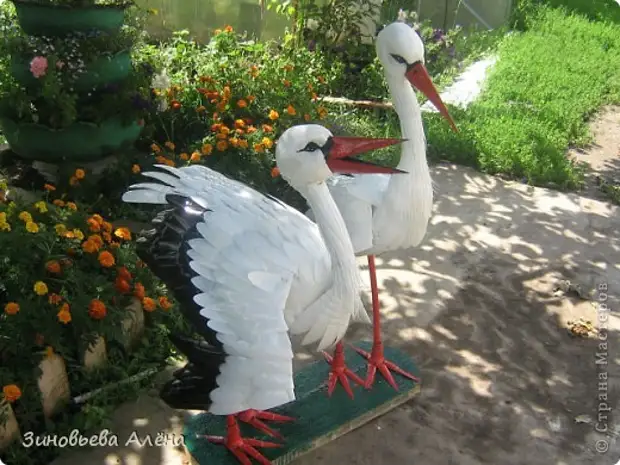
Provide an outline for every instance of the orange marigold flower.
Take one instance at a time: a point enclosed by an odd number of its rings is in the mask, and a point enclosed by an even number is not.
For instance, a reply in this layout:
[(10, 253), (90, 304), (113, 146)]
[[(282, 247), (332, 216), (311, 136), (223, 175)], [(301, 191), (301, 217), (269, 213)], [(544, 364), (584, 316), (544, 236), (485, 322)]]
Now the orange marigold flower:
[(247, 149), (249, 145), (247, 140), (243, 139), (240, 139), (239, 142), (239, 147), (242, 148)]
[(73, 202), (67, 202), (66, 205), (66, 207), (74, 211), (77, 211), (77, 205)]
[(274, 178), (279, 176), (280, 175), (280, 171), (278, 167), (273, 167), (271, 171), (271, 177)]
[(235, 137), (231, 138), (228, 141), (232, 147), (238, 147), (239, 145), (239, 139)]
[(227, 139), (227, 134), (223, 133), (219, 133), (216, 135), (216, 139), (220, 140), (224, 140)]
[(253, 147), (255, 152), (259, 153), (263, 153), (265, 151), (265, 147), (261, 144), (259, 143), (255, 143)]
[(226, 150), (228, 147), (228, 142), (225, 140), (221, 140), (216, 143), (216, 148), (217, 150), (222, 152)]
[(68, 303), (65, 302), (61, 307), (58, 313), (57, 312), (57, 317), (60, 322), (64, 324), (68, 324), (72, 319), (70, 311), (70, 307)]
[(93, 253), (97, 252), (100, 248), (100, 246), (94, 241), (90, 240), (86, 240), (86, 241), (82, 243), (82, 249), (87, 253)]
[(98, 214), (94, 214), (90, 217), (94, 220), (99, 224), (102, 225), (104, 222), (104, 220), (102, 216)]
[(248, 97), (247, 95), (247, 99), (249, 103), (253, 103), (256, 99), (257, 98), (253, 95), (249, 95)]
[(104, 245), (104, 241), (101, 236), (97, 234), (93, 234), (88, 237), (87, 241), (90, 241), (96, 244), (99, 248), (103, 246)]
[(257, 131), (256, 127), (252, 126), (248, 126), (246, 132), (248, 133), (246, 134), (251, 134)]
[(102, 301), (97, 299), (93, 299), (89, 304), (88, 308), (88, 312), (90, 317), (96, 320), (100, 320), (104, 318), (107, 314), (107, 310), (105, 305)]
[(110, 222), (104, 221), (101, 224), (104, 231), (111, 233), (112, 231), (112, 225)]
[(132, 167), (132, 173), (137, 174), (141, 172), (141, 167), (137, 164), (133, 164)]
[(85, 175), (85, 171), (83, 169), (79, 168), (75, 170), (74, 176), (79, 180), (84, 179)]
[(94, 218), (90, 217), (87, 221), (90, 231), (95, 232), (99, 232), (101, 229), (101, 224), (97, 222)]
[(273, 131), (273, 127), (271, 125), (263, 124), (262, 127), (263, 132), (268, 133), (274, 132)]
[(195, 151), (194, 151), (191, 156), (190, 159), (191, 162), (196, 162), (200, 161), (201, 157), (201, 155), (199, 152)]
[(214, 35), (217, 35), (221, 33), (223, 31), (220, 29), (215, 29), (214, 31)]
[(271, 119), (273, 121), (277, 120), (279, 117), (279, 113), (275, 110), (271, 109), (269, 113), (269, 119)]
[(222, 126), (222, 124), (220, 123), (214, 123), (211, 127), (211, 131), (214, 132), (218, 132)]
[(119, 227), (121, 228), (117, 228), (114, 232), (114, 236), (123, 240), (129, 241), (132, 238), (131, 233), (129, 229), (125, 227)]
[(167, 310), (171, 308), (172, 305), (166, 296), (160, 296), (158, 299), (158, 301), (160, 306), (163, 310)]
[(184, 161), (190, 160), (189, 159), (189, 155), (186, 153), (181, 153), (179, 156), (180, 159)]
[(106, 231), (102, 232), (103, 239), (107, 242), (112, 242), (112, 237), (110, 233)]
[(211, 155), (211, 152), (213, 152), (213, 146), (210, 144), (203, 144), (203, 145), (200, 149), (203, 155)]
[(115, 261), (114, 257), (110, 252), (106, 251), (103, 251), (99, 253), (98, 260), (102, 267), (109, 268), (115, 265)]
[(174, 151), (176, 147), (174, 143), (170, 141), (166, 141), (164, 145), (165, 145), (169, 150)]
[(126, 294), (130, 292), (131, 290), (131, 286), (129, 282), (127, 280), (120, 276), (118, 276), (115, 281), (115, 287), (117, 291), (121, 294)]
[(160, 155), (156, 157), (156, 162), (159, 164), (167, 164), (165, 163), (169, 160), (164, 156)]
[(288, 80), (285, 79), (282, 81), (284, 86), (286, 87), (290, 87), (291, 86), (291, 82)]
[(45, 266), (47, 271), (54, 274), (58, 274), (62, 272), (61, 267), (59, 262), (55, 260), (52, 260), (47, 262)]
[(134, 296), (139, 299), (142, 300), (145, 296), (145, 290), (144, 286), (140, 283), (136, 283), (134, 287)]
[(148, 312), (152, 312), (156, 309), (156, 305), (155, 300), (149, 297), (144, 297), (142, 300), (143, 309)]
[(62, 301), (62, 297), (59, 295), (54, 293), (50, 293), (48, 297), (48, 302), (53, 305), (57, 305), (58, 304)]
[(233, 32), (233, 30), (232, 26), (228, 25), (226, 27), (225, 25), (224, 31), (227, 32)]
[(72, 186), (76, 186), (77, 185), (79, 181), (78, 180), (75, 176), (71, 176), (69, 180), (69, 184)]
[(293, 105), (289, 104), (286, 110), (289, 115), (294, 116), (295, 116), (297, 112), (296, 111)]
[(20, 310), (20, 305), (15, 302), (10, 302), (6, 304), (4, 308), (4, 312), (8, 315), (13, 315), (17, 314)]
[(239, 129), (243, 129), (246, 125), (245, 121), (242, 119), (236, 119), (234, 123), (235, 128)]
[(127, 281), (131, 281), (133, 278), (131, 274), (127, 268), (123, 266), (124, 267), (119, 267), (117, 270), (117, 275), (123, 279)]
[(61, 207), (65, 206), (65, 202), (63, 200), (59, 199), (54, 199), (52, 203), (56, 206)]
[(237, 101), (237, 107), (240, 108), (246, 108), (247, 106), (247, 101), (245, 99), (241, 99)]
[(152, 152), (157, 153), (158, 153), (162, 150), (161, 149), (157, 144), (153, 143), (150, 147)]
[(176, 100), (173, 100), (171, 103), (171, 108), (175, 110), (177, 110), (181, 108), (181, 103)]
[(12, 403), (16, 401), (20, 398), (22, 394), (20, 388), (14, 384), (5, 385), (2, 390), (4, 399), (9, 403)]
[(56, 187), (50, 184), (47, 184), (47, 183), (43, 186), (45, 190), (51, 192), (56, 190)]

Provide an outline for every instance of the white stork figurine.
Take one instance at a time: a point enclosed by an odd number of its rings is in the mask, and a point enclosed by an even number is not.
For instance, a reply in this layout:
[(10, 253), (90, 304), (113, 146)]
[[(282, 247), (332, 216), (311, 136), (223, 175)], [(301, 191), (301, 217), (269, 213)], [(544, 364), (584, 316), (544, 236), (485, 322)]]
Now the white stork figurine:
[(352, 397), (345, 372), (342, 339), (351, 320), (369, 321), (360, 297), (362, 281), (345, 224), (324, 182), (335, 172), (354, 173), (394, 173), (399, 171), (353, 159), (353, 155), (402, 142), (396, 139), (339, 138), (317, 124), (289, 128), (277, 142), (276, 158), (282, 177), (304, 196), (315, 212), (316, 224), (285, 203), (261, 194), (247, 186), (200, 165), (178, 168), (156, 165), (167, 172), (144, 172), (145, 176), (160, 181), (135, 184), (122, 196), (125, 202), (167, 205), (153, 221), (154, 227), (141, 238), (140, 256), (153, 272), (174, 292), (183, 313), (206, 342), (175, 336), (171, 339), (190, 361), (162, 390), (162, 398), (174, 408), (205, 410), (217, 415), (227, 415), (227, 438), (208, 438), (224, 445), (243, 463), (250, 463), (249, 455), (264, 464), (270, 463), (255, 447), (278, 447), (275, 443), (241, 438), (237, 418), (271, 435), (276, 435), (261, 420), (287, 421), (293, 419), (263, 411), (294, 401), (292, 361), (293, 353), (288, 333), (305, 334), (302, 344), (318, 343), (319, 351), (336, 343), (328, 389), (332, 392), (338, 378)]
[[(353, 176), (335, 176), (328, 180), (328, 187), (344, 219), (357, 255), (368, 255), (373, 313), (373, 345), (371, 353), (356, 348), (368, 361), (368, 371), (365, 383), (367, 388), (372, 387), (377, 369), (394, 388), (398, 389), (390, 370), (412, 379), (417, 378), (384, 358), (380, 326), (380, 312), (374, 254), (417, 246), (425, 235), (431, 214), (433, 201), (433, 187), (426, 156), (426, 143), (420, 107), (411, 84), (423, 92), (449, 122), (456, 132), (456, 127), (432, 82), (424, 65), (424, 46), (418, 34), (403, 22), (394, 22), (380, 31), (376, 40), (376, 50), (383, 67), (395, 109), (399, 117), (403, 139), (401, 157), (397, 168), (408, 173), (397, 176), (389, 174), (365, 174)], [(312, 219), (316, 213), (311, 205), (308, 215)]]

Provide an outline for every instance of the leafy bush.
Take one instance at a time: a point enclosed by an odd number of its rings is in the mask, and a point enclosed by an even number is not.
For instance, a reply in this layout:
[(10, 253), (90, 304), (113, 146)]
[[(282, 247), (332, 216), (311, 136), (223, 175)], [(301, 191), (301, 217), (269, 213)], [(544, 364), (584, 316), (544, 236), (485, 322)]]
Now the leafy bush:
[(114, 116), (126, 122), (132, 122), (140, 119), (150, 104), (149, 74), (142, 68), (133, 69), (128, 79), (120, 83), (110, 83), (99, 89), (77, 89), (78, 81), (89, 71), (89, 67), (94, 63), (120, 56), (130, 51), (134, 43), (141, 39), (141, 22), (139, 18), (125, 25), (119, 34), (94, 33), (77, 33), (62, 38), (29, 36), (18, 26), (15, 10), (10, 2), (0, 3), (0, 28), (2, 35), (0, 42), (0, 114), (16, 121), (42, 124), (56, 129), (66, 127), (78, 120), (97, 123)]
[(246, 41), (228, 28), (217, 33), (208, 45), (200, 45), (187, 38), (187, 33), (177, 33), (170, 44), (159, 46), (149, 45), (142, 48), (136, 56), (144, 63), (166, 71), (153, 80), (158, 107), (146, 120), (146, 137), (151, 137), (153, 155), (163, 162), (180, 166), (190, 163), (201, 163), (251, 185), (259, 190), (282, 196), (287, 187), (281, 179), (272, 177), (274, 158), (274, 142), (285, 129), (293, 125), (325, 118), (327, 111), (320, 101), (319, 95), (327, 89), (331, 79), (319, 54), (275, 44)]

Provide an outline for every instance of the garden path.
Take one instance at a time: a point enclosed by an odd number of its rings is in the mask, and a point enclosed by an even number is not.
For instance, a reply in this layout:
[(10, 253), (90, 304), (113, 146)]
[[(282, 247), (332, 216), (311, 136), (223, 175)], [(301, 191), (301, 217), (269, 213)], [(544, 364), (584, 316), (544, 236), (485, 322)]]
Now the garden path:
[[(433, 175), (439, 187), (432, 224), (422, 247), (381, 257), (378, 261), (384, 329), (388, 343), (407, 351), (419, 363), (424, 381), (420, 397), (332, 443), (297, 460), (299, 465), (420, 463), (426, 465), (493, 465), (502, 463), (513, 465), (614, 465), (620, 456), (619, 420), (607, 415), (603, 402), (615, 409), (620, 406), (620, 320), (617, 314), (620, 301), (620, 210), (602, 201), (506, 181), (455, 165), (434, 166)], [(186, 457), (170, 448), (122, 446), (132, 430), (154, 434), (182, 418), (156, 398), (155, 390), (117, 410), (112, 430), (119, 435), (121, 447), (70, 453), (58, 459), (52, 465), (87, 464), (177, 465), (188, 462)], [(574, 336), (568, 329), (580, 318), (591, 321), (608, 345), (603, 347), (594, 330), (585, 338)], [(349, 340), (369, 339), (368, 327), (355, 327), (349, 333)], [(311, 351), (299, 350), (297, 360), (300, 366), (316, 357)], [(607, 434), (594, 430), (598, 419), (600, 428), (607, 427)], [(609, 445), (604, 455), (595, 450), (598, 446)], [(608, 384), (598, 384), (603, 375), (608, 378)], [(598, 286), (606, 284), (608, 289), (605, 293)], [(613, 310), (607, 313), (599, 303)]]

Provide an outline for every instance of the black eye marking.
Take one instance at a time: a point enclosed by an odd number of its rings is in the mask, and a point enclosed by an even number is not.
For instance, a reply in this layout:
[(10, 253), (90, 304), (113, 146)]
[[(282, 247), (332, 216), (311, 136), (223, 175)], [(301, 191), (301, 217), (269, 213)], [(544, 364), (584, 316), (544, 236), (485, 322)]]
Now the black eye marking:
[(317, 150), (320, 150), (321, 148), (319, 145), (314, 142), (310, 142), (302, 149), (298, 151), (301, 152), (313, 152)]
[(396, 54), (391, 54), (392, 58), (396, 61), (401, 64), (408, 65), (407, 61), (401, 56)]

